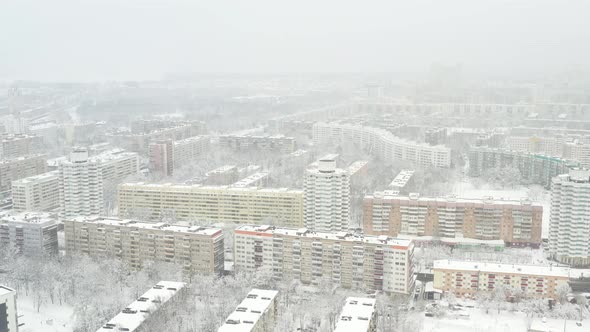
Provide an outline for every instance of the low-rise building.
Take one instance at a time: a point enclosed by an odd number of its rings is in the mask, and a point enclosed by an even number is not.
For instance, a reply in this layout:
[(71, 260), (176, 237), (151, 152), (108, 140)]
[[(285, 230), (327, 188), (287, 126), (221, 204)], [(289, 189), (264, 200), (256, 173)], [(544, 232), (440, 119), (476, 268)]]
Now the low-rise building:
[(94, 216), (95, 217), (81, 217), (64, 220), (66, 249), (68, 253), (78, 252), (95, 256), (108, 255), (120, 258), (128, 263), (133, 267), (140, 268), (145, 261), (154, 261), (175, 263), (192, 272), (210, 274), (221, 274), (224, 266), (224, 245), (222, 229), (199, 226), (170, 225), (165, 223), (147, 223), (138, 221)]
[(376, 192), (372, 195), (365, 197), (363, 204), (363, 229), (366, 234), (394, 236), (401, 234), (419, 236), (434, 236), (452, 238), (467, 238), (483, 240), (504, 240), (508, 245), (538, 247), (541, 241), (543, 206), (525, 199), (519, 201), (515, 200), (474, 199), (450, 197), (442, 198), (433, 198), (421, 197), (417, 194), (411, 194), (407, 196), (400, 196), (387, 192)]
[(503, 285), (508, 288), (517, 289), (530, 296), (544, 298), (558, 298), (557, 290), (560, 285), (567, 285), (569, 280), (567, 268), (562, 267), (539, 265), (525, 265), (446, 260), (436, 260), (433, 265), (434, 279), (434, 288), (453, 293), (459, 296), (471, 296), (480, 291), (492, 291), (499, 285)]
[(16, 304), (17, 296), (16, 291), (12, 289), (2, 285), (0, 285), (0, 331), (5, 332), (18, 332), (18, 325), (17, 303)]
[(278, 291), (272, 290), (252, 289), (241, 303), (237, 306), (236, 310), (229, 315), (225, 322), (218, 330), (218, 332), (270, 332), (274, 330), (275, 319), (277, 315), (277, 297)]
[(390, 188), (399, 192), (403, 190), (405, 191), (405, 190), (410, 183), (415, 172), (414, 170), (407, 170), (405, 169), (400, 171), (394, 179), (389, 185), (389, 189)]
[(411, 294), (414, 282), (412, 259), (414, 246), (412, 241), (392, 238), (385, 236), (368, 236), (356, 235), (345, 232), (330, 233), (316, 232), (305, 229), (293, 229), (264, 226), (244, 225), (234, 230), (234, 269), (252, 272), (258, 269), (268, 269), (276, 279), (296, 279), (305, 284), (318, 284), (326, 279), (345, 288), (383, 291), (389, 293)]
[(259, 224), (272, 222), (285, 227), (303, 227), (303, 192), (299, 190), (261, 188), (251, 187), (238, 188), (229, 186), (212, 186), (138, 183), (126, 183), (119, 186), (118, 197), (120, 215), (134, 215), (140, 213), (150, 220), (160, 220), (165, 213), (171, 212), (179, 220), (192, 220), (212, 222), (230, 222), (242, 224), (252, 223)]
[(372, 298), (348, 297), (337, 322), (334, 332), (376, 332), (376, 300)]
[(140, 297), (125, 308), (118, 314), (96, 331), (103, 332), (124, 331), (129, 332), (152, 331), (158, 328), (163, 328), (161, 331), (166, 328), (165, 321), (170, 318), (165, 314), (169, 309), (171, 314), (174, 310), (172, 303), (179, 300), (184, 291), (185, 283), (180, 282), (160, 281), (154, 286)]
[(13, 209), (17, 211), (52, 211), (59, 207), (59, 171), (52, 171), (17, 180), (12, 182), (12, 189)]
[(17, 253), (29, 255), (54, 255), (58, 253), (58, 245), (57, 226), (56, 219), (51, 215), (47, 213), (24, 212), (17, 214), (7, 214), (0, 219), (0, 244), (4, 246), (8, 246), (15, 249)]

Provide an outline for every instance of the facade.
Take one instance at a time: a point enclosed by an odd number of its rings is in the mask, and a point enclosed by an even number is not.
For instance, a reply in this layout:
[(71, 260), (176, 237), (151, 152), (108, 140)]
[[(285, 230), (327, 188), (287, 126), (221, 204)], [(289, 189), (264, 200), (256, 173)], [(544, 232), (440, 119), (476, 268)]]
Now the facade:
[(165, 176), (172, 176), (174, 169), (190, 163), (192, 161), (203, 155), (209, 146), (210, 140), (208, 136), (196, 136), (177, 141), (169, 140), (161, 140), (150, 143), (149, 148), (150, 168), (152, 171), (159, 172)]
[(58, 253), (58, 247), (57, 224), (55, 218), (49, 214), (45, 213), (26, 212), (13, 215), (6, 215), (0, 219), (0, 244), (14, 248), (18, 254), (33, 255), (54, 255)]
[(87, 149), (75, 149), (70, 155), (69, 160), (61, 161), (59, 165), (60, 188), (60, 217), (65, 218), (80, 216), (101, 215), (104, 210), (104, 194), (105, 186), (115, 184), (128, 176), (135, 174), (139, 171), (139, 162), (137, 154), (119, 149), (113, 149), (89, 158)]
[(97, 332), (112, 332), (117, 331), (142, 332), (153, 331), (155, 327), (161, 327), (165, 328), (165, 311), (169, 310), (174, 311), (172, 303), (176, 301), (183, 295), (185, 284), (181, 282), (160, 281), (135, 301), (129, 305), (107, 323), (97, 330)]
[(60, 182), (59, 186), (60, 210), (59, 214), (61, 219), (83, 216), (98, 215), (103, 213), (104, 209), (103, 178), (103, 173), (98, 160), (88, 158), (88, 151), (84, 149), (73, 150), (70, 156), (69, 160), (61, 162), (59, 166), (59, 174)]
[(16, 211), (51, 211), (59, 208), (59, 171), (53, 171), (17, 180), (12, 182), (12, 189), (13, 209)]
[(272, 290), (252, 289), (241, 303), (237, 306), (236, 310), (229, 315), (225, 322), (218, 330), (218, 332), (269, 332), (274, 331), (275, 320), (277, 315), (277, 297), (278, 291)]
[(577, 141), (573, 142), (567, 143), (563, 145), (563, 157), (571, 160), (575, 160), (579, 162), (582, 167), (586, 168), (590, 168), (590, 144)]
[(206, 136), (194, 136), (196, 137), (191, 137), (178, 141), (174, 141), (173, 146), (173, 163), (174, 169), (190, 163), (195, 160), (203, 156), (209, 148), (210, 144), (210, 138)]
[(5, 332), (18, 332), (18, 318), (16, 301), (17, 299), (16, 291), (12, 289), (2, 285), (0, 285), (0, 331)]
[(188, 270), (197, 273), (214, 274), (221, 274), (224, 266), (223, 245), (223, 235), (221, 229), (198, 226), (189, 226), (171, 225), (164, 223), (148, 223), (122, 219), (91, 216), (93, 217), (80, 217), (64, 220), (66, 249), (68, 253), (78, 252), (94, 256), (107, 255), (115, 256), (125, 261), (133, 267), (140, 268), (144, 261), (154, 261), (176, 263)]
[(327, 232), (335, 232), (347, 230), (349, 226), (350, 216), (350, 207), (351, 203), (350, 198), (350, 174), (345, 170), (336, 168), (336, 163), (334, 159), (321, 159), (317, 169), (310, 169), (306, 170), (304, 181), (304, 202), (305, 226), (312, 230)]
[(1, 138), (0, 147), (0, 158), (14, 158), (31, 154), (38, 153), (42, 146), (43, 142), (42, 138), (37, 136), (24, 134), (18, 134), (14, 135), (5, 135)]
[(377, 128), (360, 126), (348, 124), (332, 123), (316, 123), (313, 127), (313, 139), (315, 144), (330, 143), (339, 144), (345, 142), (350, 142), (358, 145), (364, 149), (371, 151), (373, 154), (387, 161), (404, 160), (410, 161), (422, 166), (431, 166), (447, 168), (451, 166), (451, 152), (449, 148), (439, 145), (431, 145), (414, 142), (397, 137), (385, 130)]
[(495, 168), (514, 167), (518, 169), (523, 179), (546, 187), (550, 187), (552, 178), (560, 174), (566, 173), (572, 168), (579, 166), (579, 163), (555, 157), (548, 156), (501, 149), (495, 149), (484, 147), (473, 147), (469, 153), (469, 176), (481, 176), (486, 170)]
[(143, 120), (143, 123), (135, 124), (131, 125), (136, 127), (130, 132), (112, 132), (107, 134), (107, 138), (112, 144), (133, 152), (147, 152), (149, 148), (149, 144), (154, 141), (163, 140), (180, 140), (199, 135), (206, 134), (206, 127), (203, 122), (195, 121), (157, 121)]
[(557, 298), (557, 290), (560, 285), (567, 284), (569, 280), (567, 268), (535, 265), (521, 265), (445, 260), (439, 260), (434, 262), (433, 268), (434, 276), (434, 288), (453, 293), (459, 296), (471, 296), (480, 291), (491, 291), (500, 284), (513, 288), (517, 288), (531, 296), (541, 298)]
[(211, 222), (217, 222), (252, 223), (256, 224), (272, 222), (285, 227), (303, 227), (303, 192), (299, 190), (257, 188), (253, 187), (239, 188), (223, 186), (180, 185), (170, 184), (125, 183), (120, 185), (118, 191), (119, 215), (135, 215), (140, 214), (149, 220), (159, 220), (167, 213), (173, 213), (176, 220), (195, 220)]
[(36, 155), (31, 155), (8, 159), (0, 160), (0, 192), (4, 192), (10, 190), (11, 188), (12, 181), (44, 173), (47, 171), (46, 156), (40, 154)]
[(434, 236), (448, 238), (466, 238), (482, 240), (502, 240), (511, 245), (539, 247), (541, 240), (543, 207), (539, 204), (531, 202), (527, 200), (517, 201), (485, 199), (467, 199), (451, 197), (447, 198), (424, 198), (412, 193), (409, 197), (393, 195), (387, 192), (377, 192), (372, 195), (365, 197), (363, 205), (363, 229), (366, 234), (396, 236), (400, 234), (418, 236)]
[(553, 179), (551, 194), (551, 208), (549, 238), (549, 246), (548, 250), (552, 258), (560, 262), (575, 265), (590, 265), (590, 211), (587, 206), (590, 206), (590, 171), (573, 170), (568, 174), (563, 174)]
[(295, 138), (282, 135), (263, 136), (249, 135), (219, 135), (219, 143), (221, 147), (229, 148), (236, 151), (243, 151), (243, 152), (251, 150), (268, 151), (284, 153), (293, 153), (296, 149), (296, 145)]
[(336, 324), (335, 332), (348, 332), (352, 331), (359, 332), (376, 332), (376, 301), (374, 298), (370, 298), (348, 297)]
[(345, 232), (331, 233), (316, 232), (305, 229), (293, 229), (246, 225), (237, 228), (234, 232), (234, 265), (236, 270), (253, 271), (260, 269), (271, 270), (276, 280), (298, 280), (305, 284), (319, 284), (324, 280), (328, 280), (345, 288), (359, 289), (392, 293), (411, 294), (414, 282), (412, 261), (414, 245), (412, 241), (385, 237), (353, 235)]
[(173, 140), (163, 140), (161, 141), (156, 141), (149, 144), (149, 165), (150, 171), (162, 174), (164, 176), (172, 176), (174, 167), (173, 154)]

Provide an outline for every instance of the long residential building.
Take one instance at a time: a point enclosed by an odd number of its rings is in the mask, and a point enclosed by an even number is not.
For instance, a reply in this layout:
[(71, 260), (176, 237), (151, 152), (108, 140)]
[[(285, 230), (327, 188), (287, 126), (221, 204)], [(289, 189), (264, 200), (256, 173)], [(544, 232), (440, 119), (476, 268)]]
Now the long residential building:
[(567, 268), (552, 266), (530, 265), (501, 264), (487, 262), (458, 261), (448, 260), (438, 260), (433, 263), (434, 281), (434, 288), (453, 293), (458, 296), (472, 296), (478, 292), (492, 291), (499, 285), (503, 285), (509, 288), (518, 289), (527, 295), (539, 298), (551, 298), (555, 299), (558, 297), (557, 290), (560, 285), (567, 285), (569, 280)]
[(277, 297), (278, 291), (274, 290), (252, 289), (246, 297), (228, 317), (225, 322), (218, 330), (218, 332), (270, 332), (274, 331), (274, 326), (277, 314)]
[(18, 321), (17, 304), (17, 295), (15, 290), (5, 286), (0, 285), (0, 331), (5, 332), (18, 332), (18, 327), (19, 325)]
[(422, 166), (431, 166), (447, 168), (451, 166), (451, 153), (450, 149), (444, 146), (440, 145), (435, 146), (411, 141), (400, 138), (385, 130), (377, 128), (339, 123), (316, 123), (313, 127), (313, 135), (314, 143), (318, 144), (327, 143), (333, 143), (338, 144), (346, 142), (357, 144), (364, 149), (368, 150), (377, 156), (387, 161), (405, 160), (410, 161)]
[(489, 169), (511, 167), (517, 168), (520, 172), (522, 178), (536, 184), (542, 185), (548, 188), (551, 184), (551, 179), (557, 175), (566, 173), (571, 169), (579, 166), (578, 162), (568, 160), (557, 157), (551, 157), (543, 155), (500, 149), (495, 149), (484, 147), (472, 147), (469, 153), (469, 176), (479, 176)]
[(120, 184), (118, 193), (119, 209), (119, 214), (132, 216), (139, 214), (150, 220), (160, 220), (165, 213), (173, 213), (177, 220), (185, 220), (209, 222), (232, 222), (242, 224), (250, 223), (259, 224), (263, 223), (267, 224), (272, 223), (286, 227), (303, 227), (303, 191), (299, 190), (258, 188), (254, 187), (237, 188), (229, 186), (214, 186), (163, 184), (133, 183)]
[(154, 261), (175, 263), (194, 273), (221, 274), (224, 266), (224, 244), (222, 230), (217, 228), (197, 226), (170, 225), (165, 223), (148, 223), (125, 219), (92, 216), (90, 217), (80, 217), (64, 220), (66, 249), (68, 253), (78, 252), (94, 256), (107, 255), (121, 258), (133, 267), (140, 268), (145, 261)]
[(560, 262), (575, 265), (585, 266), (590, 265), (590, 185), (590, 171), (584, 170), (572, 170), (570, 173), (561, 175), (553, 179), (551, 194), (551, 209), (549, 233), (549, 242), (548, 251), (551, 257)]
[[(156, 330), (161, 331), (165, 331), (167, 319), (170, 319), (176, 309), (170, 303), (180, 300), (179, 299), (185, 291), (186, 284), (181, 282), (164, 281), (160, 281), (135, 301), (126, 307), (118, 314), (96, 331), (99, 332), (115, 332), (122, 331), (129, 332), (152, 331)], [(166, 314), (166, 310), (170, 310), (171, 315)]]
[(318, 284), (326, 279), (345, 288), (383, 291), (389, 293), (409, 294), (412, 290), (414, 283), (412, 260), (414, 246), (412, 241), (392, 238), (385, 236), (367, 236), (355, 235), (345, 232), (329, 233), (315, 232), (304, 229), (294, 229), (245, 225), (234, 230), (234, 265), (236, 270), (253, 271), (260, 269), (267, 269), (273, 273), (273, 277), (278, 280), (298, 280), (305, 284)]
[(295, 138), (282, 135), (268, 135), (264, 136), (250, 135), (219, 135), (219, 142), (220, 146), (232, 149), (232, 150), (245, 152), (252, 150), (267, 151), (285, 153), (293, 153), (296, 149), (296, 145)]
[(0, 158), (14, 158), (31, 154), (38, 153), (41, 148), (43, 144), (42, 138), (38, 136), (23, 134), (18, 134), (14, 135), (5, 135), (0, 138)]
[(13, 209), (17, 211), (52, 211), (59, 207), (59, 171), (52, 171), (17, 180), (12, 182), (12, 191)]
[(376, 314), (376, 299), (372, 298), (348, 297), (336, 324), (335, 332), (375, 332), (376, 330), (377, 319)]
[(41, 154), (37, 154), (2, 160), (0, 162), (0, 192), (4, 192), (11, 189), (12, 182), (20, 179), (44, 173), (47, 171), (47, 167), (46, 156)]
[(58, 252), (58, 246), (57, 223), (55, 218), (49, 214), (43, 213), (25, 212), (27, 213), (10, 214), (3, 216), (0, 220), (0, 245), (14, 249), (18, 254), (33, 255), (56, 255)]
[(435, 236), (449, 238), (467, 238), (483, 240), (502, 240), (511, 245), (518, 246), (530, 246), (537, 247), (541, 244), (543, 206), (526, 200), (518, 201), (514, 200), (470, 199), (450, 197), (446, 198), (428, 198), (413, 194), (409, 196), (400, 196), (386, 191), (376, 193), (365, 197), (363, 205), (363, 229), (366, 234), (396, 236), (400, 234), (418, 236)]

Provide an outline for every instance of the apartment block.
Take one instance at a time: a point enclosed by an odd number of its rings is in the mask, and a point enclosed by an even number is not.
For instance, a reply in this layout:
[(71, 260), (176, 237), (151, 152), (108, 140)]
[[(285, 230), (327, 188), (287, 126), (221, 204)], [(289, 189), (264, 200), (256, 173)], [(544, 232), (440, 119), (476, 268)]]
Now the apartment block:
[(546, 137), (541, 136), (508, 136), (505, 141), (505, 145), (506, 149), (514, 151), (542, 154), (557, 157), (562, 157), (563, 153), (564, 145), (568, 140), (567, 136), (559, 135)]
[(223, 165), (206, 173), (204, 180), (205, 184), (216, 185), (228, 185), (238, 181), (239, 177), (238, 167), (235, 165)]
[(551, 184), (551, 179), (557, 175), (566, 173), (571, 169), (579, 166), (578, 162), (568, 160), (557, 157), (551, 157), (543, 155), (500, 149), (495, 149), (484, 147), (473, 147), (469, 153), (469, 176), (481, 176), (486, 170), (496, 168), (513, 167), (518, 169), (523, 179), (549, 188)]
[(160, 281), (135, 301), (126, 307), (118, 314), (96, 331), (99, 332), (108, 332), (121, 331), (132, 332), (151, 331), (157, 328), (165, 328), (167, 310), (172, 315), (174, 311), (173, 305), (184, 293), (185, 282)]
[(303, 191), (298, 190), (259, 188), (252, 187), (240, 188), (225, 186), (212, 186), (165, 184), (131, 183), (120, 184), (118, 192), (119, 215), (133, 215), (140, 214), (150, 220), (160, 220), (164, 214), (171, 212), (177, 220), (189, 220), (193, 221), (247, 223), (253, 224), (272, 223), (287, 227), (303, 227)]
[(92, 217), (79, 217), (64, 220), (66, 249), (68, 253), (78, 252), (94, 256), (107, 255), (117, 257), (125, 261), (133, 267), (140, 268), (144, 261), (155, 261), (173, 263), (183, 266), (187, 270), (197, 273), (209, 273), (221, 274), (224, 266), (223, 241), (222, 229), (198, 226), (171, 225), (164, 223), (148, 223), (124, 219), (90, 216)]
[(58, 253), (58, 245), (57, 226), (56, 219), (51, 215), (47, 213), (24, 212), (26, 213), (10, 214), (3, 216), (0, 220), (0, 244), (13, 248), (18, 254), (33, 255), (54, 255)]
[(411, 184), (413, 176), (415, 172), (414, 170), (401, 170), (396, 176), (393, 181), (388, 186), (392, 189), (390, 190), (395, 190), (399, 192), (406, 191), (407, 187)]
[(274, 331), (275, 320), (277, 315), (277, 299), (278, 291), (272, 290), (252, 289), (246, 297), (228, 317), (225, 322), (218, 330), (218, 332), (270, 332)]
[(377, 319), (376, 314), (376, 300), (372, 298), (348, 297), (343, 307), (335, 328), (334, 332), (348, 332), (352, 331), (359, 332), (376, 332), (376, 323)]
[(13, 181), (47, 172), (46, 156), (39, 154), (37, 155), (31, 155), (8, 159), (0, 160), (0, 192), (10, 191), (12, 182)]
[(363, 229), (366, 234), (396, 236), (400, 234), (416, 236), (430, 236), (450, 238), (466, 238), (482, 240), (502, 240), (512, 246), (528, 246), (539, 247), (541, 240), (543, 207), (539, 204), (524, 200), (519, 201), (511, 200), (495, 200), (491, 198), (481, 199), (469, 199), (452, 197), (442, 198), (434, 198), (420, 197), (417, 193), (409, 196), (399, 196), (387, 192), (378, 192), (365, 197), (363, 204)]
[(13, 135), (2, 135), (0, 143), (0, 158), (14, 158), (31, 154), (38, 153), (42, 147), (43, 141), (41, 137), (32, 135), (22, 134), (17, 134)]
[(131, 175), (137, 174), (139, 171), (139, 158), (137, 153), (126, 151), (122, 149), (113, 149), (101, 153), (97, 155), (89, 157), (89, 161), (97, 163), (100, 167), (104, 184), (111, 182), (117, 182), (122, 180)]
[(311, 168), (306, 170), (304, 180), (304, 202), (305, 226), (312, 230), (327, 232), (334, 232), (347, 230), (349, 226), (351, 205), (350, 196), (351, 187), (350, 182), (350, 176), (347, 170), (336, 168), (336, 161), (333, 159), (320, 159), (318, 168)]
[(410, 294), (414, 285), (412, 259), (414, 246), (412, 241), (392, 238), (385, 236), (370, 236), (354, 235), (346, 232), (328, 233), (316, 232), (305, 229), (295, 229), (245, 225), (234, 230), (234, 259), (235, 269), (252, 272), (258, 269), (267, 269), (273, 272), (273, 276), (278, 280), (296, 279), (305, 284), (318, 284), (325, 280), (329, 280), (345, 288), (369, 290), (378, 290), (390, 293)]
[(422, 166), (431, 166), (447, 168), (451, 165), (451, 152), (449, 148), (439, 145), (430, 145), (406, 140), (395, 136), (387, 130), (377, 128), (354, 125), (350, 124), (332, 123), (316, 123), (313, 127), (313, 139), (315, 144), (339, 144), (347, 142), (358, 145), (364, 149), (371, 151), (377, 156), (387, 161), (405, 160), (410, 161)]
[(174, 167), (177, 168), (189, 164), (193, 161), (197, 159), (202, 157), (209, 148), (210, 144), (210, 138), (207, 136), (198, 136), (194, 137), (190, 137), (182, 140), (174, 141), (173, 146), (173, 155)]
[(174, 168), (173, 149), (173, 140), (163, 140), (161, 141), (156, 141), (149, 144), (149, 167), (151, 172), (158, 173), (164, 176), (172, 176)]
[(551, 194), (551, 207), (548, 250), (551, 257), (560, 262), (575, 265), (586, 266), (590, 264), (590, 225), (588, 221), (590, 220), (590, 211), (588, 207), (590, 204), (590, 171), (584, 170), (572, 170), (570, 173), (561, 175), (553, 179)]
[(586, 168), (590, 168), (590, 143), (583, 143), (579, 141), (575, 141), (573, 142), (569, 142), (563, 145), (563, 157), (567, 159), (578, 161), (582, 167)]
[(89, 159), (87, 149), (75, 149), (70, 155), (68, 160), (62, 161), (59, 165), (59, 177), (60, 181), (59, 188), (60, 205), (59, 214), (61, 219), (82, 216), (98, 215), (104, 213), (103, 173), (98, 160), (94, 159)]
[(219, 144), (223, 147), (232, 149), (232, 150), (245, 152), (250, 150), (267, 151), (285, 153), (293, 153), (296, 149), (296, 143), (295, 138), (282, 135), (268, 135), (264, 136), (258, 135), (219, 135)]
[(17, 180), (12, 182), (12, 191), (13, 209), (16, 211), (52, 211), (59, 207), (59, 171), (53, 171)]
[(0, 285), (0, 331), (5, 332), (18, 332), (18, 325), (17, 303), (17, 295), (15, 290), (7, 287), (7, 286)]
[(479, 291), (493, 291), (499, 284), (515, 289), (519, 289), (529, 296), (540, 298), (558, 298), (557, 290), (560, 285), (567, 285), (569, 280), (567, 268), (552, 266), (504, 264), (479, 262), (444, 260), (436, 260), (433, 265), (434, 279), (434, 288), (453, 293), (458, 296), (472, 296)]

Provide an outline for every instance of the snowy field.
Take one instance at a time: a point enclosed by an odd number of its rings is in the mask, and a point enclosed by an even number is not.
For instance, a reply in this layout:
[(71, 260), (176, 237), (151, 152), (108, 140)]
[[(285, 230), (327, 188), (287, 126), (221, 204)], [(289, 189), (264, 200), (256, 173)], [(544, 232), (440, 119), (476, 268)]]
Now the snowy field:
[(471, 309), (468, 308), (463, 310), (468, 313), (469, 317), (461, 317), (457, 316), (456, 318), (446, 316), (441, 318), (431, 317), (425, 317), (421, 332), (526, 332), (528, 324), (526, 314), (519, 312), (502, 312), (498, 315), (496, 311), (490, 310), (489, 315), (477, 308)]
[(25, 324), (19, 328), (19, 332), (72, 332), (73, 330), (72, 324), (73, 320), (72, 316), (73, 312), (73, 308), (67, 305), (60, 306), (59, 304), (52, 305), (51, 303), (42, 305), (39, 314), (36, 310), (32, 296), (27, 297), (22, 293), (18, 293), (17, 308), (19, 316), (19, 324)]
[(461, 198), (480, 198), (492, 196), (494, 199), (517, 200), (524, 198), (529, 198), (533, 201), (540, 203), (543, 207), (542, 238), (548, 238), (549, 232), (550, 200), (550, 192), (546, 190), (541, 190), (541, 187), (537, 186), (531, 186), (531, 188), (520, 186), (508, 189), (500, 189), (493, 187), (489, 184), (475, 185), (470, 178), (464, 178), (464, 181), (455, 183), (452, 190), (453, 194)]

